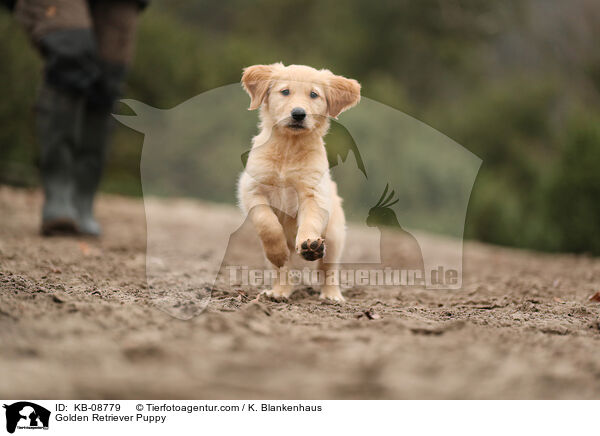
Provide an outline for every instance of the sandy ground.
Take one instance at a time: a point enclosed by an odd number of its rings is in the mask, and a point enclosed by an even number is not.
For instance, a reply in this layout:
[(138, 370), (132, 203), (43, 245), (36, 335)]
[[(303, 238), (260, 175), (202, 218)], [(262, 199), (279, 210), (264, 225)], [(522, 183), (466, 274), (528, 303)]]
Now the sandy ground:
[[(465, 248), (465, 277), (462, 291), (401, 290), (353, 288), (346, 292), (347, 304), (324, 304), (311, 288), (297, 291), (289, 302), (252, 301), (259, 290), (249, 288), (247, 296), (234, 289), (213, 289), (207, 310), (187, 321), (177, 319), (156, 308), (145, 276), (146, 254), (146, 228), (143, 203), (139, 200), (109, 196), (101, 197), (98, 210), (107, 235), (100, 240), (61, 238), (44, 239), (38, 235), (38, 210), (41, 200), (39, 192), (0, 187), (0, 398), (181, 398), (214, 399), (251, 398), (305, 399), (528, 398), (600, 398), (600, 304), (587, 299), (600, 288), (600, 259), (581, 256), (541, 254), (468, 242)], [(233, 208), (195, 203), (193, 212), (208, 225), (238, 212)], [(360, 315), (369, 309), (376, 319)], [(165, 213), (173, 213), (172, 205), (165, 204)], [(210, 239), (203, 248), (211, 252)]]

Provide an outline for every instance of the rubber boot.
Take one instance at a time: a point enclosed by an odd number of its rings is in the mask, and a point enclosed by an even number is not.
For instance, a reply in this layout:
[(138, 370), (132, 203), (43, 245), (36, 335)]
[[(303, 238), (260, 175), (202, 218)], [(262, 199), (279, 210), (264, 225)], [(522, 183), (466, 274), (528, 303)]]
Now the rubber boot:
[(126, 70), (124, 65), (113, 64), (99, 60), (98, 65), (102, 74), (88, 92), (83, 120), (81, 137), (75, 152), (75, 184), (74, 203), (78, 212), (77, 227), (79, 232), (86, 235), (97, 236), (101, 235), (101, 227), (95, 219), (93, 214), (94, 198), (99, 186), (106, 158), (108, 145), (115, 121), (111, 114), (118, 96), (121, 95), (121, 90)]
[(41, 231), (43, 235), (68, 234), (76, 232), (76, 222), (77, 214), (73, 204), (74, 181), (73, 176), (73, 153), (77, 138), (83, 104), (83, 97), (78, 97), (53, 88), (48, 85), (44, 85), (39, 97), (37, 106), (36, 125), (38, 140), (41, 148), (40, 157), (40, 164), (41, 176), (45, 198), (42, 213), (42, 222)]
[(92, 236), (101, 236), (101, 227), (94, 217), (93, 211), (94, 205), (94, 200), (101, 178), (106, 157), (107, 146), (112, 128), (113, 120), (111, 111), (88, 106), (84, 114), (82, 134), (75, 153), (75, 189), (73, 199), (77, 214), (77, 230), (82, 234)]

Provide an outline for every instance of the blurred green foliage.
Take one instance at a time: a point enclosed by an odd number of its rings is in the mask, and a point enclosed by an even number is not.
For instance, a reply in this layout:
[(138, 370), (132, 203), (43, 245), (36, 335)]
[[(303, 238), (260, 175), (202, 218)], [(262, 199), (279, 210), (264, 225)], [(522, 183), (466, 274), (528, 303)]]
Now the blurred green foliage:
[(548, 230), (553, 234), (546, 239), (541, 239), (547, 244), (546, 248), (565, 250), (577, 252), (588, 251), (598, 252), (600, 245), (600, 159), (600, 126), (598, 113), (595, 117), (587, 113), (573, 119), (567, 128), (559, 159), (552, 173), (545, 197), (548, 221), (554, 226)]
[(2, 87), (2, 95), (0, 99), (0, 118), (1, 122), (0, 135), (0, 181), (18, 184), (30, 184), (36, 181), (36, 173), (34, 165), (36, 158), (36, 151), (33, 127), (33, 107), (35, 102), (37, 85), (40, 79), (41, 62), (28, 45), (27, 39), (17, 24), (0, 8), (0, 33), (5, 41), (0, 46), (0, 83)]
[[(484, 160), (472, 194), (466, 226), (466, 236), (499, 244), (547, 250), (562, 250), (600, 254), (600, 52), (597, 47), (600, 4), (591, 1), (527, 0), (390, 1), (333, 0), (279, 1), (155, 0), (142, 16), (136, 56), (125, 95), (159, 108), (170, 108), (202, 92), (238, 81), (243, 67), (257, 63), (284, 62), (324, 67), (362, 82), (364, 95), (410, 114), (441, 131)], [(0, 102), (0, 181), (18, 184), (35, 184), (35, 148), (32, 110), (42, 65), (26, 38), (7, 12), (0, 12), (2, 98)], [(140, 195), (139, 164), (143, 135), (121, 126), (117, 131), (103, 190)], [(352, 140), (344, 129), (334, 126), (326, 141), (334, 144)]]

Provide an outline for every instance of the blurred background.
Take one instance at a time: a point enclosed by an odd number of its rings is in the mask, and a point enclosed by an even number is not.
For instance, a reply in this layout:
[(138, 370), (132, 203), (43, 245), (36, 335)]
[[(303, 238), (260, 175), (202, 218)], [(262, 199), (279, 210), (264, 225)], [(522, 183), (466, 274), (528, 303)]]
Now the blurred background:
[[(282, 1), (153, 0), (141, 19), (135, 62), (130, 74), (125, 96), (165, 110), (207, 90), (239, 81), (243, 67), (259, 63), (306, 64), (360, 80), (364, 95), (411, 115), (453, 139), (484, 160), (470, 200), (465, 231), (467, 238), (498, 244), (542, 250), (600, 254), (600, 49), (600, 3), (596, 0), (404, 0), (370, 2), (358, 0)], [(34, 187), (38, 182), (32, 110), (41, 76), (41, 63), (19, 26), (4, 8), (0, 12), (0, 84), (0, 183)], [(102, 187), (103, 191), (136, 196), (141, 195), (139, 166), (143, 135), (119, 125), (110, 155), (109, 166)], [(334, 125), (326, 141), (337, 145), (352, 140), (342, 127)], [(205, 198), (220, 200), (207, 191)]]

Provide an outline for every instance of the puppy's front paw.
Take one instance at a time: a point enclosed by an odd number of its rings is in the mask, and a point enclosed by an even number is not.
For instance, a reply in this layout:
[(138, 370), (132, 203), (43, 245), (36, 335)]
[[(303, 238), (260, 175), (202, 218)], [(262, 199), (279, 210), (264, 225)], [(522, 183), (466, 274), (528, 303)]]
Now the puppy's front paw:
[(326, 286), (321, 289), (320, 299), (327, 300), (340, 303), (345, 301), (338, 286)]
[(262, 295), (274, 301), (278, 302), (282, 302), (287, 301), (287, 300), (291, 293), (290, 290), (282, 288), (277, 288), (277, 287), (270, 290), (266, 290), (262, 291), (260, 295)]
[(308, 239), (302, 242), (297, 249), (298, 252), (305, 260), (312, 261), (323, 258), (325, 251), (325, 240), (321, 238), (315, 239)]

